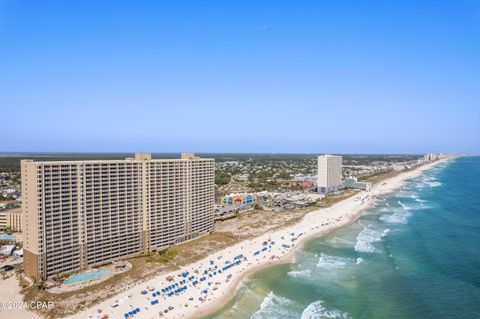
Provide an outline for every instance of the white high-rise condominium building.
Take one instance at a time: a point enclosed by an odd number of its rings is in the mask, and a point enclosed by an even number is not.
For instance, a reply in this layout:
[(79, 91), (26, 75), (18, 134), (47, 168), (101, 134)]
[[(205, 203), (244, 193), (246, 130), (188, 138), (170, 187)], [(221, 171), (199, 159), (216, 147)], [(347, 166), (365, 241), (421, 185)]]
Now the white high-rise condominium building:
[(318, 192), (324, 194), (337, 191), (342, 187), (342, 156), (324, 155), (318, 157), (318, 173), (317, 182)]
[(26, 274), (37, 279), (45, 279), (55, 274), (72, 272), (150, 251), (162, 249), (213, 231), (214, 225), (214, 160), (196, 157), (192, 154), (182, 154), (181, 159), (151, 159), (151, 154), (137, 153), (135, 157), (122, 160), (57, 161), (36, 162), (29, 160), (21, 161), (22, 185), (22, 225), (24, 229), (24, 270)]

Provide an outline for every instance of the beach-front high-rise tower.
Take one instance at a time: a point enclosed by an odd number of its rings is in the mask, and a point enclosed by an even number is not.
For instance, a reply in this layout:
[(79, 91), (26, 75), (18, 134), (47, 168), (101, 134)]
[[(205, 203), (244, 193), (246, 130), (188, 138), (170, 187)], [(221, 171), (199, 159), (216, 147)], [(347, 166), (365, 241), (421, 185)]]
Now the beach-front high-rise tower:
[(179, 159), (152, 159), (150, 154), (137, 153), (133, 159), (117, 160), (56, 161), (35, 162), (31, 160), (21, 160), (22, 188), (22, 225), (24, 229), (24, 270), (26, 275), (39, 279), (46, 279), (55, 274), (72, 272), (140, 254), (144, 252), (162, 249), (213, 231), (214, 225), (214, 160), (196, 157), (188, 152)]
[(317, 182), (318, 192), (324, 194), (337, 191), (342, 187), (342, 156), (324, 155), (318, 157), (318, 173)]

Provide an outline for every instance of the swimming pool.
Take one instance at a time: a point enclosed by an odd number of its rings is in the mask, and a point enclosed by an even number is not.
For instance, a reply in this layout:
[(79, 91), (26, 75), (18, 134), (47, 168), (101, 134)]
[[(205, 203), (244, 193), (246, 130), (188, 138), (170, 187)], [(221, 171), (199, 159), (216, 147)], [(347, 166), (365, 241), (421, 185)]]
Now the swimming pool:
[(76, 275), (65, 280), (64, 284), (70, 284), (77, 283), (77, 282), (89, 280), (101, 278), (101, 277), (111, 273), (111, 271), (107, 269), (102, 269), (100, 270), (91, 272), (83, 273)]
[(0, 240), (14, 240), (16, 239), (15, 235), (1, 234), (0, 235)]

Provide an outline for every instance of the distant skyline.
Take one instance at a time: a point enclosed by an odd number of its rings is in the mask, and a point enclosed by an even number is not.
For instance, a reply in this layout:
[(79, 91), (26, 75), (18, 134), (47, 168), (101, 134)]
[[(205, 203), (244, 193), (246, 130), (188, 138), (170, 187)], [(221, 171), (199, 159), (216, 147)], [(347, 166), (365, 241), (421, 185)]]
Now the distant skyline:
[(160, 153), (189, 151), (227, 153), (406, 153), (451, 152), (480, 153), (480, 2), (475, 0), (443, 1), (183, 1), (83, 1), (73, 2), (0, 0), (0, 95), (1, 127), (0, 152), (145, 152)]

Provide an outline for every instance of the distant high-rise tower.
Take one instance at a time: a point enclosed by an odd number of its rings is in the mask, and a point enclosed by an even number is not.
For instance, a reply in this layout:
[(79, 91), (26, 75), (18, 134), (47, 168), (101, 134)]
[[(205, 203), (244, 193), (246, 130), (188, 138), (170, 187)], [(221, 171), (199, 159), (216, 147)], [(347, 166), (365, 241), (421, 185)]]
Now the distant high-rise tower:
[(337, 191), (342, 187), (342, 156), (323, 155), (318, 157), (318, 178), (317, 180), (318, 192), (324, 194)]

